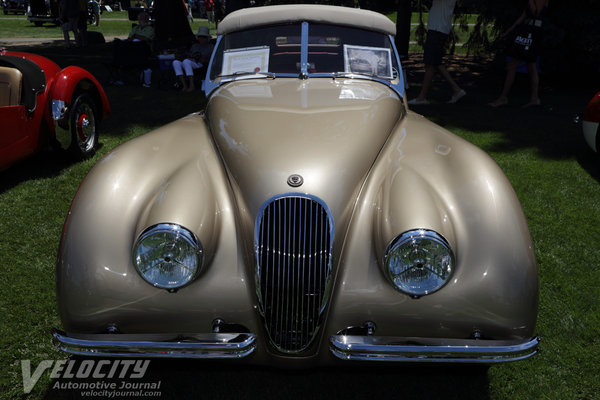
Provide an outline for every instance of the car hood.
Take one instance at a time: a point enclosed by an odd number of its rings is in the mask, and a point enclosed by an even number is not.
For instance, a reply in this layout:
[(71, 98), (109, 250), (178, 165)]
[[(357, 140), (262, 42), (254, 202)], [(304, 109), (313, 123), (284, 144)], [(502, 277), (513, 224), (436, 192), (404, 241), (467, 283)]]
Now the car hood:
[[(382, 84), (365, 81), (322, 79), (279, 79), (273, 80), (247, 80), (226, 84), (213, 94), (206, 110), (209, 126), (234, 187), (245, 202), (251, 215), (255, 215), (262, 204), (275, 195), (291, 192), (306, 193), (319, 197), (329, 205), (335, 219), (350, 209), (361, 185), (387, 139), (404, 114), (401, 99), (391, 90)], [(294, 174), (302, 175), (304, 183), (296, 189), (287, 184), (288, 177)]]

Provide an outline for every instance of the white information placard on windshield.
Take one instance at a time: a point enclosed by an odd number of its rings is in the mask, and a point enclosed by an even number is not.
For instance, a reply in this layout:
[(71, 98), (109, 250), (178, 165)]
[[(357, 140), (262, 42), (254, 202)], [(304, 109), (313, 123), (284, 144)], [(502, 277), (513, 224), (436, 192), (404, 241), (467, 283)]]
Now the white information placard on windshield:
[(238, 73), (251, 73), (268, 72), (269, 62), (269, 49), (268, 45), (263, 47), (258, 47), (235, 49), (224, 51), (223, 56), (223, 60), (222, 75), (232, 75)]
[(361, 74), (393, 80), (391, 52), (389, 48), (383, 48), (362, 46), (344, 45), (344, 54), (345, 72), (357, 74)]

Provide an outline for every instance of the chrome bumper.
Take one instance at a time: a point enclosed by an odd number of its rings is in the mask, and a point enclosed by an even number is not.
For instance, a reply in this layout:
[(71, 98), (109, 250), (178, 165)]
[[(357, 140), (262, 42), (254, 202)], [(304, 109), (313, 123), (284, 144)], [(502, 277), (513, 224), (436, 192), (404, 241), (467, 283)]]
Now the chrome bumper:
[(52, 329), (53, 344), (59, 349), (68, 353), (85, 356), (126, 357), (182, 358), (231, 359), (242, 358), (249, 355), (255, 350), (256, 344), (255, 335), (247, 333), (219, 333), (197, 334), (187, 336), (163, 334), (73, 334), (64, 332), (57, 329)]
[(369, 361), (414, 362), (483, 363), (496, 363), (522, 360), (532, 356), (537, 353), (540, 340), (539, 335), (524, 341), (504, 341), (472, 339), (474, 340), (423, 338), (407, 338), (368, 336), (335, 335), (330, 337), (330, 350), (337, 357), (344, 360)]

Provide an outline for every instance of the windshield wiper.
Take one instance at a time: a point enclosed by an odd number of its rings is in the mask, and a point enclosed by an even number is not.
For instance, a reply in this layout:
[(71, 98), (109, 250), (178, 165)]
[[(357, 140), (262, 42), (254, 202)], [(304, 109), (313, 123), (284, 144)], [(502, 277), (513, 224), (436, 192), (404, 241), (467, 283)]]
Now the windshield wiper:
[(231, 74), (221, 74), (216, 76), (216, 78), (232, 78), (247, 75), (261, 75), (265, 77), (274, 79), (276, 78), (276, 74), (272, 72), (264, 72), (244, 71), (237, 71)]
[(368, 73), (343, 72), (333, 72), (332, 75), (333, 79), (340, 78), (357, 78), (364, 77), (382, 79), (386, 79), (376, 74)]

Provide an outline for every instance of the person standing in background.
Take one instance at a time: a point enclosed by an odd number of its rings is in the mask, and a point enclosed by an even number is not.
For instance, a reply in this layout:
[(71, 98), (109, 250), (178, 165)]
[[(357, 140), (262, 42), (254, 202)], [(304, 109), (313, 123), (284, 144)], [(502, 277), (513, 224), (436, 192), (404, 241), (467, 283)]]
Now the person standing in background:
[(530, 79), (531, 91), (529, 102), (525, 104), (522, 108), (534, 106), (539, 106), (541, 103), (538, 92), (539, 84), (539, 77), (536, 64), (539, 54), (539, 50), (541, 46), (543, 18), (548, 6), (548, 0), (529, 0), (527, 6), (521, 15), (509, 29), (499, 37), (503, 38), (513, 31), (517, 32), (510, 43), (506, 53), (511, 58), (507, 65), (507, 71), (503, 88), (500, 96), (488, 105), (495, 108), (508, 104), (508, 95), (514, 81), (518, 65), (525, 60)]
[(451, 98), (447, 103), (455, 103), (467, 94), (465, 91), (457, 85), (443, 64), (444, 48), (452, 28), (452, 17), (454, 9), (457, 0), (433, 0), (431, 9), (429, 11), (428, 24), (426, 42), (424, 48), (424, 55), (425, 73), (422, 88), (418, 96), (407, 103), (412, 104), (427, 104), (426, 96), (432, 84), (436, 71), (440, 73), (445, 80), (450, 84), (453, 93)]
[(213, 0), (205, 0), (205, 6), (207, 17), (209, 24), (215, 22), (214, 4)]
[(87, 23), (88, 15), (87, 4), (87, 0), (78, 0), (79, 8), (78, 27), (80, 38), (80, 47), (87, 47)]
[(75, 41), (78, 46), (81, 44), (79, 30), (78, 31), (79, 8), (78, 0), (61, 0), (59, 4), (59, 16), (66, 46), (68, 48), (72, 47), (70, 40), (69, 31), (73, 31)]

